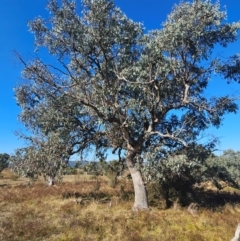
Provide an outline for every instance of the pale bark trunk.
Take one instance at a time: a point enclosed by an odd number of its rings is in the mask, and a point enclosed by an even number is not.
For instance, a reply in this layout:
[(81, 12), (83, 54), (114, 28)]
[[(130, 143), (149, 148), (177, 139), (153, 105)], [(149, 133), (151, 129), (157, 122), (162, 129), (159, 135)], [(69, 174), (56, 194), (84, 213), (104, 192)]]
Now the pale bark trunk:
[(48, 177), (48, 186), (53, 186), (54, 184), (54, 178), (52, 177)]
[(142, 176), (141, 172), (137, 170), (134, 166), (134, 160), (135, 154), (133, 153), (128, 153), (127, 156), (127, 160), (126, 158), (128, 168), (130, 172), (133, 182), (135, 195), (135, 199), (134, 204), (132, 209), (135, 211), (140, 210), (147, 210), (149, 209), (148, 202), (147, 192)]

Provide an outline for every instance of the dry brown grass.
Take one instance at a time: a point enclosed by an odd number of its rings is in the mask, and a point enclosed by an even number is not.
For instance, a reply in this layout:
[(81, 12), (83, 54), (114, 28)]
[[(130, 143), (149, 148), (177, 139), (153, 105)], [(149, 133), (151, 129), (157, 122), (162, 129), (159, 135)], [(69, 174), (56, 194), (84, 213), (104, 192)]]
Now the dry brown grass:
[[(226, 205), (217, 212), (213, 212), (207, 209), (200, 209), (196, 215), (190, 215), (186, 208), (174, 208), (166, 210), (160, 210), (154, 207), (148, 212), (141, 212), (135, 213), (130, 211), (133, 200), (132, 183), (127, 181), (123, 181), (114, 189), (108, 186), (106, 177), (97, 181), (86, 176), (71, 176), (65, 177), (63, 184), (59, 186), (49, 187), (41, 182), (36, 183), (30, 186), (26, 186), (27, 179), (14, 181), (9, 173), (6, 170), (0, 182), (0, 240), (9, 241), (19, 241), (23, 240), (34, 241), (42, 240), (51, 241), (89, 241), (94, 240), (115, 241), (139, 241), (144, 240), (149, 241), (153, 240), (166, 241), (179, 241), (200, 240), (212, 241), (229, 240), (234, 236), (234, 232), (237, 222), (240, 222), (240, 205)], [(90, 202), (77, 203), (74, 201), (89, 197)], [(14, 183), (22, 181), (16, 185)]]

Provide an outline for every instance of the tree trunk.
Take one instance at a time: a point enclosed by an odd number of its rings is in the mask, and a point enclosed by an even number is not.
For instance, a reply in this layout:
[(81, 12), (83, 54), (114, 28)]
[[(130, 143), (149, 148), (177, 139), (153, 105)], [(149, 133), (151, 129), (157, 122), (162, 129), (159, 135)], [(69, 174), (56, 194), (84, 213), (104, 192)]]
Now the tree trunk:
[(48, 179), (48, 186), (53, 186), (54, 184), (54, 178), (49, 176)]
[(128, 152), (126, 162), (127, 160), (127, 165), (131, 175), (133, 181), (135, 196), (135, 201), (132, 210), (136, 211), (139, 210), (147, 210), (149, 209), (148, 202), (147, 191), (145, 186), (143, 180), (141, 172), (137, 170), (134, 166), (134, 160), (133, 160), (136, 154), (134, 153)]

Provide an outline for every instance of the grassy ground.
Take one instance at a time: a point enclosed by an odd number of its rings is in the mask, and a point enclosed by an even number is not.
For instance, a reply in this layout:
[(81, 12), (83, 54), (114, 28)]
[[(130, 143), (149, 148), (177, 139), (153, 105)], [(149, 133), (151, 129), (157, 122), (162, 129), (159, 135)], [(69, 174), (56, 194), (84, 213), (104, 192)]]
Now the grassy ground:
[(203, 240), (210, 241), (230, 240), (234, 236), (234, 232), (237, 224), (240, 220), (240, 206), (236, 204), (228, 204), (214, 212), (208, 209), (201, 208), (195, 215), (191, 215), (186, 208), (177, 207), (165, 210), (160, 210), (153, 206), (149, 212), (141, 212), (135, 213), (130, 210), (133, 203), (133, 194), (131, 181), (123, 181), (115, 188), (109, 187), (107, 179), (103, 178), (97, 181), (86, 176), (66, 176), (60, 186), (49, 187), (40, 181), (30, 186), (26, 186), (26, 179), (18, 179), (7, 171), (3, 171), (3, 175), (0, 179), (0, 240), (9, 241), (36, 241), (40, 240), (53, 241), (79, 241), (104, 240), (139, 241), (143, 240), (150, 241), (156, 240), (163, 241), (199, 241)]

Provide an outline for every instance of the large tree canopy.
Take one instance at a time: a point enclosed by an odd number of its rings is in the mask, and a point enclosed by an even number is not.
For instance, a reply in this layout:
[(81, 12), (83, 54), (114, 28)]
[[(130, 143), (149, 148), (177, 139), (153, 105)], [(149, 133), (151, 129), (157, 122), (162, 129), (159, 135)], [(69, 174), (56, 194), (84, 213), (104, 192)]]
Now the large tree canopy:
[(98, 155), (102, 155), (109, 147), (114, 151), (125, 152), (128, 167), (132, 176), (135, 192), (135, 198), (134, 209), (148, 209), (146, 192), (141, 173), (134, 164), (142, 159), (151, 160), (161, 160), (161, 156), (167, 153), (192, 147), (200, 133), (210, 126), (219, 126), (225, 113), (236, 112), (237, 106), (229, 96), (207, 98), (204, 92), (214, 72), (225, 78), (239, 81), (239, 59), (237, 55), (226, 60), (213, 56), (213, 49), (217, 46), (227, 47), (228, 44), (237, 40), (240, 23), (234, 23), (230, 24), (225, 21), (226, 13), (221, 11), (218, 3), (214, 4), (209, 1), (196, 0), (191, 3), (183, 2), (175, 6), (160, 30), (145, 32), (142, 24), (134, 22), (125, 16), (112, 0), (82, 0), (82, 12), (78, 14), (75, 1), (63, 0), (61, 7), (56, 0), (49, 0), (48, 9), (51, 13), (49, 21), (39, 17), (29, 23), (30, 30), (34, 33), (36, 50), (41, 51), (42, 47), (47, 49), (56, 61), (54, 65), (37, 57), (28, 63), (19, 55), (20, 59), (25, 66), (22, 77), (27, 80), (16, 88), (16, 99), (22, 110), (20, 120), (35, 134), (42, 133), (47, 136), (53, 132), (58, 133), (58, 139), (70, 145), (69, 154), (80, 153), (94, 146)]

